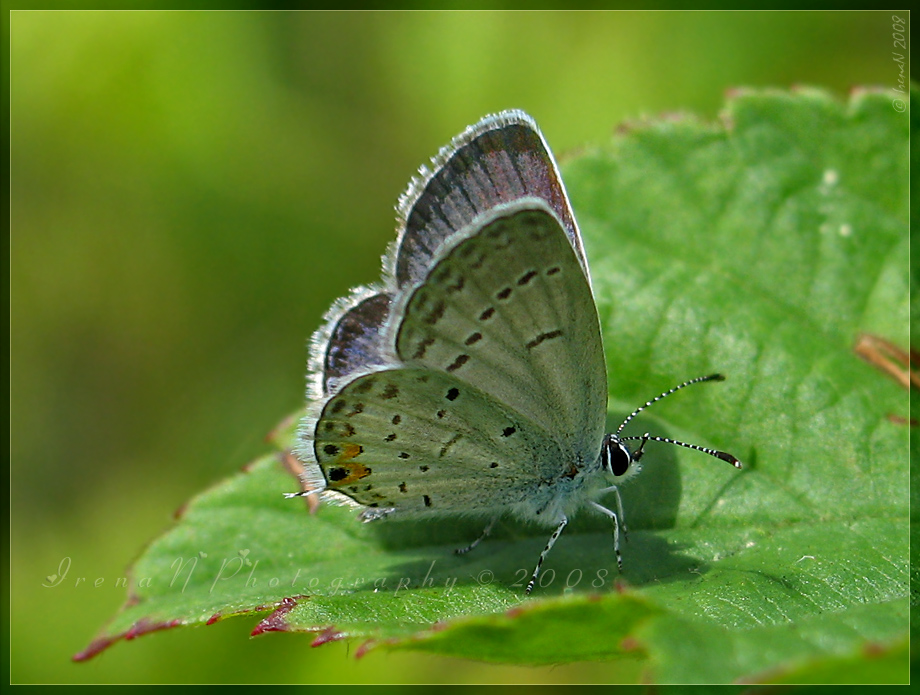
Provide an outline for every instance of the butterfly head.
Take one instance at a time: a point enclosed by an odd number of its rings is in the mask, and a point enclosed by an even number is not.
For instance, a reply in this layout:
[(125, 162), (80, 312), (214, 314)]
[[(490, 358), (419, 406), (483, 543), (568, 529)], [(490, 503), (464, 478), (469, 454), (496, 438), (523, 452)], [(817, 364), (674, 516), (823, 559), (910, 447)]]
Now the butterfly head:
[[(617, 481), (621, 481), (633, 476), (640, 471), (639, 461), (642, 456), (645, 444), (649, 441), (664, 442), (700, 451), (727, 462), (740, 469), (742, 465), (737, 458), (728, 453), (664, 437), (654, 436), (647, 433), (640, 436), (621, 436), (620, 433), (631, 420), (646, 408), (688, 386), (706, 381), (721, 381), (725, 378), (718, 373), (687, 381), (663, 393), (636, 409), (624, 420), (615, 433), (605, 435), (602, 445), (600, 460), (603, 471)], [(625, 442), (630, 440), (637, 440), (641, 443), (633, 453)]]
[(600, 458), (602, 467), (605, 473), (615, 481), (622, 481), (638, 473), (640, 468), (638, 463), (642, 453), (642, 446), (634, 454), (622, 439), (616, 434), (606, 434), (603, 441)]

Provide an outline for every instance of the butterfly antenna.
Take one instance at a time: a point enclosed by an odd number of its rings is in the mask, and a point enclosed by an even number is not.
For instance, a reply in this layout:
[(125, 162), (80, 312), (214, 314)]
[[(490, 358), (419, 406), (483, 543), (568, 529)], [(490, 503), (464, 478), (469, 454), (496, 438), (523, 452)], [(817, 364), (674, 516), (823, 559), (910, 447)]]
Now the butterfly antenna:
[[(690, 444), (684, 442), (663, 437), (652, 436), (646, 434), (641, 436), (618, 437), (622, 440), (641, 440), (642, 442), (634, 458), (638, 458), (646, 442), (650, 440), (660, 442), (668, 443), (696, 450), (720, 459), (729, 463), (738, 469), (742, 468), (740, 461), (731, 454), (706, 447)], [(711, 381), (722, 381), (726, 378), (720, 374), (713, 374), (689, 380), (657, 396), (635, 410), (625, 419), (616, 431), (617, 436), (632, 419), (651, 405), (671, 395), (684, 388), (694, 384)]]
[(646, 441), (652, 441), (668, 443), (684, 447), (702, 452), (729, 463), (736, 468), (741, 469), (742, 465), (738, 459), (729, 453), (664, 437), (652, 436), (646, 434), (641, 436), (636, 436), (620, 437), (620, 440), (642, 440), (642, 443), (637, 451), (633, 456), (635, 460), (641, 452)]

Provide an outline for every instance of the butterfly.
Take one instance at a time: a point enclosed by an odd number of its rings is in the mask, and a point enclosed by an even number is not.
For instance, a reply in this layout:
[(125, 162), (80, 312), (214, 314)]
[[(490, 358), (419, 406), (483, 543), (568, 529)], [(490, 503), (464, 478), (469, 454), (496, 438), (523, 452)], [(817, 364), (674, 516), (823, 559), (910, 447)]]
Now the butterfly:
[[(489, 534), (498, 518), (506, 514), (553, 529), (524, 593), (532, 592), (544, 560), (572, 516), (584, 507), (611, 518), (616, 562), (622, 568), (618, 536), (626, 530), (619, 485), (637, 473), (647, 441), (684, 445), (741, 467), (732, 454), (652, 435), (623, 436), (620, 431), (644, 408), (690, 384), (723, 379), (718, 373), (687, 381), (638, 407), (614, 433), (606, 433), (607, 378), (600, 324), (581, 237), (554, 158), (534, 120), (522, 111), (510, 110), (486, 117), (457, 136), (412, 181), (397, 206), (398, 236), (384, 257), (381, 282), (356, 289), (333, 304), (311, 342), (306, 416), (300, 425), (297, 453), (305, 466), (304, 491), (286, 496), (315, 495), (363, 508), (359, 518), (367, 523), (385, 518), (423, 519), (441, 515), (478, 516), (487, 522), (483, 534), (459, 553), (470, 551)], [(597, 500), (612, 492), (616, 509), (607, 509)]]

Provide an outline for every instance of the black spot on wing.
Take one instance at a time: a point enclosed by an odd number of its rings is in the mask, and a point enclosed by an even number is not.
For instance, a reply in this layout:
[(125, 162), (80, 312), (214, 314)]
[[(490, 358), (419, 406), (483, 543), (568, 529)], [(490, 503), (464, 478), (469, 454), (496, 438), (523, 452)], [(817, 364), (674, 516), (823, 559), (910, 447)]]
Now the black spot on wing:
[(460, 433), (456, 433), (442, 446), (439, 452), (439, 458), (443, 458), (449, 450), (462, 436)]
[(446, 367), (446, 372), (454, 372), (468, 362), (471, 356), (464, 354), (459, 354), (451, 364)]
[(353, 388), (354, 393), (367, 393), (372, 389), (376, 382), (376, 378), (366, 378), (357, 383)]
[(446, 303), (443, 301), (439, 301), (431, 311), (421, 319), (423, 322), (430, 325), (435, 325), (443, 316), (446, 309)]
[(518, 279), (517, 283), (520, 287), (526, 285), (538, 274), (536, 270), (530, 270)]
[(564, 335), (562, 329), (557, 329), (549, 332), (542, 333), (526, 344), (527, 349), (532, 349), (538, 346), (544, 342)]
[(421, 359), (424, 357), (428, 347), (429, 347), (435, 343), (435, 338), (430, 336), (422, 340), (417, 346), (415, 351), (412, 356), (413, 359)]

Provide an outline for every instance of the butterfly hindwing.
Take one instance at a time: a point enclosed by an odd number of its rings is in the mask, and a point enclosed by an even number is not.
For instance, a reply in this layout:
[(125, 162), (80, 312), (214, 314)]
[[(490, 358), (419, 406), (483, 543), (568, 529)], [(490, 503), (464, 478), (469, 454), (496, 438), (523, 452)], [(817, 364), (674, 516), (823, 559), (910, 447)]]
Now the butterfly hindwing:
[(389, 316), (391, 296), (381, 292), (364, 297), (358, 296), (352, 305), (340, 315), (330, 319), (329, 336), (324, 341), (322, 370), (324, 394), (332, 394), (341, 383), (355, 373), (366, 371), (370, 367), (386, 365), (386, 355), (383, 345), (384, 327)]
[(405, 368), (377, 371), (355, 379), (327, 402), (318, 421), (313, 444), (315, 456), (325, 476), (327, 487), (371, 508), (392, 508), (404, 514), (457, 510), (477, 511), (522, 502), (538, 480), (559, 475), (564, 459), (558, 447), (543, 429), (453, 375), (430, 370)]

